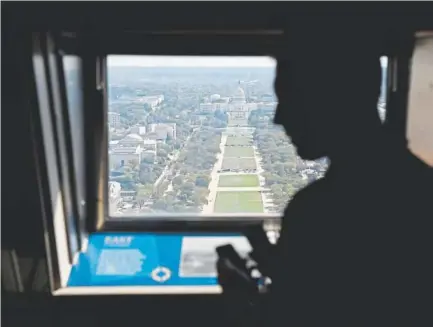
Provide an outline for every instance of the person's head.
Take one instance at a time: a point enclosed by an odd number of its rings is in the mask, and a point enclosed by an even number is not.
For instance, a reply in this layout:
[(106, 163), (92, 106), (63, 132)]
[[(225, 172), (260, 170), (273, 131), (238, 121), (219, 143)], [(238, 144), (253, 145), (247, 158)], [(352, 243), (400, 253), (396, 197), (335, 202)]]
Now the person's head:
[(380, 54), (369, 40), (357, 39), (347, 40), (349, 34), (342, 34), (325, 39), (326, 33), (317, 33), (316, 37), (307, 37), (303, 35), (299, 38), (292, 38), (288, 45), (288, 55), (283, 58), (277, 58), (277, 74), (275, 82), (275, 88), (279, 103), (275, 119), (275, 123), (283, 125), (301, 157), (305, 159), (312, 160), (326, 156), (332, 157), (343, 155), (347, 152), (349, 146), (359, 146), (359, 141), (366, 138), (380, 126), (380, 119), (377, 112), (377, 103), (380, 91), (381, 77)]

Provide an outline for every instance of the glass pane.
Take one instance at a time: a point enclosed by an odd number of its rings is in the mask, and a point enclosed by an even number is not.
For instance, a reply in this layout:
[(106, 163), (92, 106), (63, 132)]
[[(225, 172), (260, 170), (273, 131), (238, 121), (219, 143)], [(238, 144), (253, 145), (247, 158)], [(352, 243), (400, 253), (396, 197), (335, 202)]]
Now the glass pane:
[(84, 131), (83, 108), (83, 96), (81, 78), (81, 57), (74, 55), (65, 55), (63, 58), (63, 65), (64, 69), (66, 90), (68, 105), (68, 115), (72, 140), (74, 166), (76, 181), (77, 199), (79, 203), (80, 216), (84, 216), (85, 190), (84, 151)]
[(322, 177), (327, 168), (327, 161), (307, 162), (300, 159), (282, 128), (273, 124), (277, 101), (273, 87), (276, 63), (271, 57), (210, 57), (148, 56), (108, 56), (109, 109), (109, 207), (111, 216), (141, 216), (186, 213), (199, 215), (240, 214), (281, 214), (295, 192), (310, 182)]
[[(77, 203), (75, 203), (79, 217), (79, 226), (75, 226), (73, 219), (67, 219), (68, 225), (68, 230), (70, 234), (69, 240), (75, 240), (78, 233), (83, 241), (85, 237), (83, 228), (85, 215), (85, 174), (84, 151), (84, 130), (83, 107), (82, 74), (82, 68), (81, 57), (74, 55), (64, 55), (62, 58), (65, 82), (68, 114), (67, 119), (71, 133), (69, 135), (72, 147), (72, 153), (73, 167), (75, 179), (75, 196)], [(77, 247), (78, 245), (71, 244), (71, 248)]]
[(380, 58), (380, 60), (382, 71), (381, 90), (379, 99), (378, 104), (378, 112), (382, 122), (384, 122), (386, 117), (386, 108), (388, 79), (387, 76), (388, 72), (387, 67), (388, 69), (388, 57), (384, 56)]
[(424, 32), (417, 35), (415, 47), (412, 59), (409, 97), (408, 104), (408, 114), (407, 137), (410, 150), (422, 160), (433, 167), (433, 32)]

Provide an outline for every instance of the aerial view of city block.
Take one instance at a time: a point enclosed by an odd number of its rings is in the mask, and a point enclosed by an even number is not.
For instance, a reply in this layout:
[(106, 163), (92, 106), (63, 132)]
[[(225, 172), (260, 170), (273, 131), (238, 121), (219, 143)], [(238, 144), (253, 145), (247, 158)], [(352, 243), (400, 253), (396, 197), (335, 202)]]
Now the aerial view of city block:
[(328, 166), (326, 158), (313, 162), (301, 160), (296, 154), (296, 150), (282, 128), (272, 123), (278, 101), (274, 93), (275, 61), (267, 57), (200, 57), (110, 56), (108, 62), (109, 191), (109, 207), (111, 216), (140, 216), (187, 213), (197, 215), (234, 214), (281, 214), (293, 195), (307, 184), (323, 176)]

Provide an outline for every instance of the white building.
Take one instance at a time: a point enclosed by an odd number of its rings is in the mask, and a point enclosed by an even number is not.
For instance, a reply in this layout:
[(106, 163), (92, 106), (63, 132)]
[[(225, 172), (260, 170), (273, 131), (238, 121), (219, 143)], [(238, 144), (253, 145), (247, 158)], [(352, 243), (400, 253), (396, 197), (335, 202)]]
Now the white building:
[(136, 196), (136, 191), (121, 190), (120, 193), (120, 195), (123, 201), (128, 202), (130, 202), (134, 200)]
[(164, 98), (164, 96), (162, 95), (157, 95), (155, 96), (142, 96), (138, 97), (136, 101), (139, 103), (144, 104), (148, 104), (152, 110), (154, 110), (163, 102)]
[(248, 118), (251, 111), (257, 109), (257, 103), (247, 103), (245, 93), (241, 87), (239, 86), (235, 94), (231, 99), (229, 103), (226, 111), (229, 117), (228, 124), (230, 126), (244, 126), (248, 125)]
[(248, 123), (248, 118), (251, 111), (258, 109), (258, 103), (254, 102), (247, 102), (244, 90), (239, 86), (232, 97), (222, 97), (216, 94), (210, 96), (210, 100), (206, 102), (200, 104), (199, 112), (205, 113), (209, 113), (213, 112), (217, 110), (221, 110), (227, 113), (229, 117), (229, 126), (246, 126)]
[(118, 142), (118, 146), (121, 147), (135, 147), (140, 146), (140, 148), (143, 144), (143, 139), (140, 135), (132, 133), (130, 134), (129, 134)]
[(272, 94), (263, 94), (261, 97), (261, 102), (265, 102), (266, 103), (271, 102), (275, 102), (274, 97)]
[(143, 151), (147, 152), (150, 151), (156, 153), (157, 151), (157, 141), (153, 139), (144, 139), (143, 142)]
[(111, 150), (117, 147), (118, 147), (119, 140), (111, 140), (113, 141), (109, 141), (109, 150)]
[(214, 111), (215, 111), (215, 107), (213, 103), (207, 102), (209, 103), (200, 103), (199, 108), (200, 106), (200, 112), (206, 113), (210, 113)]
[(121, 146), (113, 149), (109, 151), (109, 156), (110, 156), (109, 160), (110, 168), (114, 169), (128, 165), (131, 161), (140, 164), (142, 155), (142, 150), (141, 146), (131, 147), (125, 147)]
[(145, 126), (141, 126), (137, 125), (138, 126), (132, 126), (130, 130), (131, 134), (136, 134), (140, 136), (145, 135), (146, 133), (146, 128)]
[(199, 105), (199, 113), (212, 113), (217, 110), (221, 110), (227, 113), (229, 119), (227, 124), (230, 126), (247, 126), (249, 117), (251, 112), (258, 109), (271, 113), (275, 113), (276, 108), (278, 104), (273, 94), (264, 94), (259, 97), (255, 97), (255, 102), (250, 97), (250, 102), (247, 102), (246, 95), (244, 89), (239, 85), (232, 97), (222, 97), (218, 94), (214, 94), (208, 97), (204, 97), (204, 102)]
[(112, 128), (119, 128), (120, 126), (120, 114), (115, 112), (108, 112), (108, 119), (109, 127)]
[(171, 137), (174, 141), (176, 138), (176, 123), (158, 123), (154, 124), (149, 124), (149, 132), (151, 133), (155, 133), (156, 135), (156, 140), (160, 141), (164, 141), (168, 138), (166, 137)]
[(117, 210), (122, 200), (121, 195), (121, 187), (120, 183), (116, 182), (109, 182), (108, 185), (109, 205), (109, 212), (114, 214)]
[(259, 109), (269, 113), (274, 113), (276, 110), (278, 103), (279, 102), (260, 102), (262, 103), (257, 103), (257, 109)]

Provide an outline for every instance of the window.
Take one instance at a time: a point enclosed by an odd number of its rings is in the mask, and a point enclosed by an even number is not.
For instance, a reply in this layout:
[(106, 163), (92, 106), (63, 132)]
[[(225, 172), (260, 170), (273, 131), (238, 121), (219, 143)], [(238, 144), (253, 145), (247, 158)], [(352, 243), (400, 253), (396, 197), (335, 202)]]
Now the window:
[[(272, 243), (278, 239), (279, 218), (288, 202), (298, 190), (324, 175), (328, 166), (326, 158), (312, 162), (301, 160), (283, 129), (273, 123), (277, 102), (274, 92), (275, 60), (268, 56), (253, 56), (261, 47), (251, 43), (249, 53), (234, 52), (234, 56), (221, 55), (217, 46), (209, 50), (212, 54), (197, 55), (200, 51), (169, 56), (155, 55), (126, 55), (129, 50), (115, 51), (106, 45), (102, 54), (86, 52), (81, 60), (75, 54), (63, 57), (69, 119), (66, 124), (72, 132), (70, 148), (74, 155), (64, 165), (70, 165), (79, 185), (74, 189), (80, 210), (84, 210), (84, 194), (86, 190), (88, 222), (98, 216), (96, 232), (81, 237), (83, 245), (68, 270), (64, 268), (62, 287), (56, 294), (144, 292), (153, 293), (220, 293), (215, 270), (215, 246), (232, 243), (241, 254), (250, 251), (248, 243), (230, 224), (229, 233), (205, 222), (236, 222), (236, 216), (241, 218), (240, 230), (251, 222), (263, 223)], [(177, 222), (189, 227), (191, 221), (199, 222), (199, 232), (180, 233)], [(154, 221), (175, 222), (175, 233), (161, 233), (161, 226)], [(383, 88), (378, 104), (379, 114), (383, 114), (387, 90)], [(386, 60), (382, 59), (382, 67), (386, 71)], [(105, 58), (105, 53), (120, 53)], [(189, 44), (201, 44), (192, 38)], [(106, 220), (99, 226), (100, 215)], [(387, 85), (385, 73), (382, 85)]]
[(327, 168), (326, 160), (307, 162), (300, 159), (282, 128), (272, 123), (277, 104), (273, 88), (276, 61), (269, 57), (195, 57), (163, 56), (108, 56), (108, 113), (120, 118), (117, 124), (109, 123), (109, 143), (118, 142), (109, 148), (109, 182), (118, 184), (122, 191), (135, 191), (135, 199), (125, 199), (118, 208), (110, 207), (110, 217), (184, 214), (208, 216), (221, 215), (280, 215), (295, 192), (310, 182), (323, 176)]

